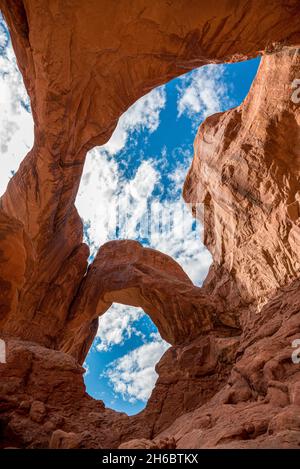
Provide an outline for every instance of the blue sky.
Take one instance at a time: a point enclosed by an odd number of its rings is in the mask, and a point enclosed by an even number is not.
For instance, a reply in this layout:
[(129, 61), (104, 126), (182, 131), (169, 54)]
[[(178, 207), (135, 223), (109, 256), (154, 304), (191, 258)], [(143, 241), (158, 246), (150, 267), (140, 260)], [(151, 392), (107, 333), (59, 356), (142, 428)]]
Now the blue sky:
[[(193, 220), (181, 197), (182, 185), (193, 156), (193, 141), (198, 127), (208, 115), (239, 105), (247, 94), (257, 70), (259, 58), (247, 62), (225, 65), (214, 65), (203, 67), (154, 90), (136, 103), (122, 116), (112, 137), (106, 145), (92, 150), (88, 153), (76, 203), (77, 208), (84, 222), (85, 239), (90, 246), (92, 260), (98, 248), (107, 240), (119, 238), (137, 239), (145, 245), (161, 250), (177, 260), (197, 285), (201, 285), (211, 263), (211, 256), (201, 243), (201, 226)], [(111, 309), (101, 317), (98, 334), (86, 359), (85, 383), (89, 394), (104, 401), (107, 406), (133, 415), (143, 409), (156, 379), (154, 366), (168, 346), (160, 337), (153, 323), (140, 309), (114, 304)], [(28, 97), (16, 65), (7, 30), (0, 17), (0, 149), (1, 157), (0, 194), (4, 192), (7, 182), (33, 143), (33, 127)], [(158, 206), (162, 213), (184, 213), (187, 228), (185, 232), (178, 230), (150, 235), (141, 231), (141, 223), (150, 208)], [(117, 210), (124, 215), (116, 219)]]

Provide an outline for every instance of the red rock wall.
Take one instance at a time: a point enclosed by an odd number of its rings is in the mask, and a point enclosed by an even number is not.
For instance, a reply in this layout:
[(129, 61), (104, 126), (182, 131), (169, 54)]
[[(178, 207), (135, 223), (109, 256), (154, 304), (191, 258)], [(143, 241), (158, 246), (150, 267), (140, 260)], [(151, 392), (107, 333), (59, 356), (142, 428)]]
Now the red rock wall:
[(26, 157), (1, 200), (1, 206), (4, 212), (22, 222), (32, 245), (30, 259), (34, 266), (23, 281), (24, 285), (19, 294), (19, 303), (12, 319), (1, 326), (9, 333), (25, 339), (32, 339), (47, 344), (40, 323), (47, 312), (43, 310), (48, 289), (58, 280), (55, 296), (68, 299), (61, 305), (56, 303), (56, 308), (65, 312), (59, 312), (62, 328), (72, 292), (67, 292), (62, 277), (75, 275), (70, 288), (75, 292), (86, 268), (87, 250), (80, 246), (82, 241), (82, 224), (75, 208), (74, 203), (87, 150), (108, 140), (120, 115), (138, 98), (156, 86), (205, 63), (242, 60), (254, 56), (264, 49), (269, 52), (300, 42), (298, 20), (299, 4), (293, 0), (281, 2), (270, 0), (264, 2), (230, 1), (203, 2), (178, 0), (174, 3), (146, 0), (117, 2), (92, 0), (87, 3), (74, 0), (71, 7), (63, 1), (34, 0), (1, 0), (0, 6), (8, 23), (18, 62), (30, 97), (35, 126), (35, 141), (33, 149)]
[(299, 76), (300, 66), (299, 48), (292, 50), (263, 57), (257, 76), (246, 99), (238, 108), (209, 117), (200, 127), (195, 142), (195, 156), (184, 186), (184, 196), (187, 203), (204, 203), (205, 242), (213, 256), (214, 262), (205, 287), (208, 292), (222, 296), (227, 302), (229, 290), (232, 294), (231, 305), (240, 297), (247, 303), (264, 304), (275, 290), (300, 276), (300, 213), (299, 209), (300, 145), (300, 106), (292, 97), (295, 90), (292, 85)]
[[(298, 447), (300, 439), (299, 367), (291, 361), (291, 340), (300, 336), (299, 305), (298, 213), (299, 107), (291, 101), (291, 82), (299, 74), (299, 2), (294, 0), (257, 2), (221, 0), (213, 2), (176, 0), (172, 2), (138, 0), (117, 2), (101, 0), (64, 2), (51, 0), (0, 0), (0, 7), (9, 25), (16, 56), (30, 96), (35, 125), (35, 142), (1, 199), (0, 236), (1, 267), (0, 330), (8, 345), (7, 364), (0, 364), (0, 447), (115, 447), (122, 443), (128, 447)], [(214, 264), (203, 289), (196, 288), (173, 260), (155, 251), (145, 250), (135, 243), (110, 243), (100, 250), (95, 261), (86, 274), (88, 249), (82, 242), (82, 224), (74, 206), (75, 199), (87, 150), (108, 140), (120, 115), (138, 98), (156, 86), (203, 64), (247, 59), (260, 53), (264, 55), (257, 78), (246, 100), (239, 108), (208, 118), (200, 128), (195, 143), (195, 157), (184, 188), (185, 200), (204, 204), (205, 240), (214, 257)], [(97, 326), (97, 315), (104, 313), (113, 300), (144, 307), (156, 323), (162, 335), (173, 344), (157, 366), (159, 379), (145, 410), (135, 418), (117, 413), (86, 395), (79, 361), (84, 360)], [(171, 287), (176, 293), (170, 302)], [(180, 314), (182, 304), (187, 314)]]

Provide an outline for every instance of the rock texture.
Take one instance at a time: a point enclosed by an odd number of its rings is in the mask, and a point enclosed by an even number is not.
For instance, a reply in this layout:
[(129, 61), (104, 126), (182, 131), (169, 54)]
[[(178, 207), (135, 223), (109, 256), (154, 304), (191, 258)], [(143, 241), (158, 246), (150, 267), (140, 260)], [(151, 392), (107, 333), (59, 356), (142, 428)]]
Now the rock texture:
[[(299, 2), (295, 0), (255, 2), (218, 0), (214, 2), (145, 0), (114, 2), (109, 1), (0, 0), (0, 7), (8, 23), (18, 62), (30, 97), (35, 126), (35, 144), (11, 180), (0, 204), (0, 332), (7, 345), (7, 363), (0, 363), (0, 447), (98, 448), (103, 447), (189, 448), (194, 447), (300, 447), (299, 366), (291, 361), (292, 341), (300, 336), (299, 255), (299, 105), (291, 100), (293, 79), (300, 77), (298, 47), (300, 43)], [(241, 60), (263, 54), (261, 66), (249, 95), (239, 108), (208, 118), (200, 128), (195, 143), (195, 158), (184, 187), (186, 201), (204, 204), (205, 241), (213, 255), (214, 263), (203, 290), (195, 287), (179, 266), (169, 257), (133, 242), (112, 242), (101, 247), (95, 260), (87, 271), (88, 248), (82, 241), (82, 224), (74, 206), (75, 199), (87, 150), (108, 140), (121, 114), (138, 98), (154, 87), (202, 64)], [(113, 411), (86, 395), (81, 365), (97, 329), (97, 317), (105, 312), (114, 301), (143, 307), (157, 325), (162, 336), (172, 344), (157, 366), (159, 377), (145, 410), (133, 418)]]
[[(59, 335), (56, 347), (74, 356), (79, 362), (83, 362), (90, 345), (94, 338), (98, 327), (98, 317), (105, 313), (114, 302), (143, 308), (149, 315), (159, 330), (162, 337), (172, 345), (183, 343), (196, 337), (214, 330), (221, 334), (232, 335), (239, 331), (238, 322), (230, 313), (222, 310), (222, 305), (203, 293), (202, 289), (193, 285), (188, 276), (172, 258), (155, 250), (142, 247), (137, 241), (111, 241), (101, 247), (95, 259), (89, 268), (77, 294), (76, 299), (71, 308), (69, 317)], [(53, 337), (57, 336), (56, 330)]]
[(253, 322), (251, 331), (242, 335), (226, 385), (209, 400), (192, 412), (186, 413), (177, 419), (167, 430), (160, 432), (159, 437), (171, 435), (176, 439), (177, 448), (207, 448), (211, 447), (226, 448), (300, 448), (299, 393), (300, 367), (291, 361), (292, 341), (300, 337), (299, 279), (292, 284), (280, 290), (277, 295), (264, 306)]
[(224, 297), (228, 302), (228, 295), (231, 291), (230, 305), (238, 304), (235, 300), (242, 298), (246, 304), (261, 305), (281, 286), (298, 277), (300, 273), (300, 184), (300, 107), (293, 95), (296, 91), (292, 84), (299, 78), (300, 64), (299, 49), (263, 57), (258, 74), (247, 97), (241, 106), (227, 112), (211, 116), (200, 126), (195, 142), (195, 156), (184, 186), (184, 196), (187, 203), (204, 203), (204, 211), (205, 243), (213, 255), (214, 262), (206, 283), (205, 291)]
[[(242, 60), (256, 55), (265, 49), (269, 52), (300, 42), (298, 18), (299, 2), (294, 0), (269, 0), (263, 3), (243, 1), (239, 2), (218, 0), (210, 4), (206, 2), (177, 0), (173, 3), (144, 0), (117, 2), (93, 0), (86, 2), (74, 0), (68, 5), (64, 1), (44, 0), (1, 0), (0, 5), (10, 28), (13, 44), (30, 98), (35, 125), (35, 142), (1, 200), (1, 206), (4, 212), (22, 223), (32, 245), (30, 259), (34, 264), (23, 281), (23, 286), (19, 294), (19, 305), (11, 315), (11, 320), (3, 326), (8, 333), (27, 339), (34, 339), (44, 344), (44, 338), (39, 338), (41, 318), (50, 316), (44, 309), (49, 299), (49, 288), (55, 287), (56, 309), (63, 327), (65, 316), (87, 266), (87, 251), (82, 245), (82, 224), (75, 208), (74, 203), (87, 150), (108, 140), (121, 114), (138, 98), (154, 87), (205, 63)], [(70, 285), (66, 285), (66, 278), (70, 279)]]

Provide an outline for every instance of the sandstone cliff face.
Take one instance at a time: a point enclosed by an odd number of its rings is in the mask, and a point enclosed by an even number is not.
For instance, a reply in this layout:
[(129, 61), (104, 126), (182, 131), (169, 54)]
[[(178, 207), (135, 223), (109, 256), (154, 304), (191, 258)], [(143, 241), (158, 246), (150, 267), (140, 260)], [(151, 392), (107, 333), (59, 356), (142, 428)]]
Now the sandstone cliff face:
[(227, 383), (213, 397), (193, 411), (182, 415), (169, 427), (158, 435), (161, 439), (166, 435), (172, 435), (175, 439), (178, 448), (207, 448), (211, 447), (226, 448), (299, 448), (300, 439), (299, 402), (299, 387), (300, 371), (299, 366), (292, 362), (291, 357), (293, 351), (292, 344), (293, 340), (299, 338), (300, 330), (299, 295), (299, 280), (296, 280), (293, 284), (280, 290), (276, 296), (263, 308), (252, 325), (252, 330), (240, 337), (239, 344)]
[(205, 241), (214, 258), (214, 264), (206, 282), (206, 290), (222, 296), (228, 301), (228, 291), (232, 292), (231, 305), (236, 298), (241, 298), (247, 303), (263, 304), (278, 287), (286, 284), (299, 276), (300, 268), (300, 213), (299, 208), (300, 182), (300, 135), (299, 131), (300, 117), (300, 107), (293, 95), (295, 91), (293, 84), (299, 76), (300, 62), (299, 49), (263, 57), (257, 76), (247, 97), (241, 106), (225, 113), (212, 116), (200, 126), (195, 142), (195, 157), (185, 183), (184, 194), (186, 202), (204, 203)]
[[(84, 251), (80, 247), (82, 240), (82, 224), (75, 208), (74, 203), (87, 150), (108, 140), (120, 115), (138, 98), (154, 87), (205, 63), (241, 60), (256, 55), (265, 49), (269, 52), (300, 42), (298, 21), (299, 3), (293, 0), (284, 1), (268, 0), (262, 6), (256, 2), (226, 2), (219, 0), (210, 4), (206, 2), (178, 0), (174, 3), (147, 0), (115, 2), (108, 0), (83, 2), (75, 0), (68, 6), (62, 1), (1, 0), (0, 6), (9, 25), (13, 44), (30, 98), (35, 125), (35, 143), (1, 200), (1, 206), (5, 213), (21, 222), (32, 244), (34, 266), (24, 281), (15, 318), (3, 326), (8, 333), (45, 343), (40, 336), (40, 319), (48, 313), (41, 309), (49, 288), (59, 278), (75, 274), (71, 287), (76, 291), (80, 283), (74, 271), (74, 261), (79, 272), (84, 272), (87, 265)], [(65, 297), (65, 289), (59, 281), (56, 294)], [(63, 304), (64, 312), (71, 305)]]
[[(299, 2), (295, 0), (255, 2), (146, 1), (126, 2), (95, 1), (70, 3), (45, 0), (0, 0), (0, 7), (9, 25), (15, 51), (30, 96), (35, 125), (35, 142), (1, 200), (0, 225), (1, 278), (0, 311), (0, 331), (7, 344), (7, 364), (0, 364), (0, 423), (1, 447), (116, 447), (121, 444), (127, 447), (299, 447), (300, 437), (299, 366), (291, 361), (292, 339), (300, 337), (299, 296), (299, 106), (291, 100), (293, 79), (299, 77)], [(184, 188), (185, 199), (195, 204), (204, 203), (205, 240), (215, 259), (204, 289), (196, 288), (175, 261), (156, 251), (144, 249), (136, 242), (111, 242), (101, 248), (94, 262), (87, 271), (88, 248), (82, 241), (82, 225), (74, 203), (87, 150), (108, 140), (121, 113), (139, 97), (154, 87), (204, 63), (240, 60), (264, 53), (258, 76), (246, 100), (239, 108), (210, 117), (200, 128), (195, 143), (195, 157)], [(97, 317), (105, 312), (113, 301), (143, 307), (157, 325), (161, 335), (173, 345), (157, 366), (159, 377), (146, 409), (132, 418), (113, 411), (86, 395), (79, 363), (83, 361), (97, 328)]]

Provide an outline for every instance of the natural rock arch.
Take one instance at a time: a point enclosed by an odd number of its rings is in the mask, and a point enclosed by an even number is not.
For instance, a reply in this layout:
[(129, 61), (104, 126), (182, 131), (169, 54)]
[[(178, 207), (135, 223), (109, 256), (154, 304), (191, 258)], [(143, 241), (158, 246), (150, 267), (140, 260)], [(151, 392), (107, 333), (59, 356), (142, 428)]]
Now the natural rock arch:
[(191, 340), (200, 335), (214, 331), (227, 335), (237, 334), (239, 330), (237, 324), (228, 312), (224, 314), (219, 304), (202, 292), (201, 288), (195, 286), (180, 266), (170, 257), (156, 250), (144, 247), (136, 241), (110, 241), (100, 248), (94, 261), (90, 267), (77, 295), (76, 303), (72, 306), (69, 316), (64, 326), (58, 348), (73, 355), (79, 362), (83, 361), (97, 330), (97, 318), (106, 312), (113, 302), (139, 307), (143, 308), (149, 315), (163, 338), (172, 345), (177, 345)]
[[(63, 415), (65, 431), (77, 433), (82, 447), (115, 447), (132, 438), (172, 437), (171, 447), (299, 447), (299, 372), (291, 360), (291, 342), (299, 333), (299, 279), (277, 291), (261, 310), (244, 304), (241, 296), (247, 264), (255, 259), (257, 245), (240, 267), (236, 246), (247, 248), (249, 230), (242, 213), (239, 237), (232, 247), (231, 224), (225, 229), (219, 224), (205, 224), (222, 243), (207, 283), (201, 293), (214, 308), (209, 318), (213, 318), (216, 304), (217, 320), (230, 321), (230, 315), (220, 304), (233, 307), (241, 317), (242, 335), (235, 337), (217, 336), (215, 326), (190, 342), (189, 328), (183, 333), (188, 339), (187, 345), (167, 318), (165, 330), (179, 344), (169, 349), (158, 366), (159, 379), (145, 411), (132, 419), (105, 408), (86, 395), (78, 360), (83, 360), (95, 330), (96, 321), (85, 316), (86, 299), (93, 275), (100, 276), (96, 263), (86, 276), (88, 249), (82, 242), (82, 224), (73, 206), (87, 149), (108, 141), (119, 116), (129, 105), (152, 88), (205, 63), (241, 60), (259, 54), (278, 53), (269, 60), (265, 56), (256, 81), (258, 96), (251, 95), (241, 109), (213, 117), (205, 122), (195, 144), (196, 154), (202, 144), (202, 133), (213, 135), (211, 149), (220, 146), (214, 157), (231, 158), (229, 143), (252, 162), (271, 163), (279, 148), (290, 149), (298, 137), (299, 109), (288, 98), (292, 78), (299, 71), (299, 61), (289, 48), (300, 46), (299, 2), (294, 0), (238, 1), (176, 1), (145, 0), (114, 2), (109, 1), (0, 0), (0, 7), (8, 22), (17, 58), (30, 96), (35, 123), (35, 143), (1, 199), (1, 276), (0, 332), (8, 342), (7, 365), (1, 366), (1, 395), (4, 401), (5, 445), (17, 440), (23, 447), (47, 447), (54, 429), (61, 425)], [(272, 261), (272, 240), (265, 257), (271, 260), (272, 273), (267, 272), (264, 287), (270, 293), (275, 278), (275, 288), (299, 275), (297, 262), (288, 255), (299, 243), (299, 212), (293, 171), (281, 172), (284, 190), (292, 188), (292, 195), (280, 200), (269, 220), (281, 221), (274, 237), (274, 254), (279, 261), (284, 250), (287, 254), (277, 273)], [(220, 194), (215, 193), (212, 180), (200, 180), (204, 175), (197, 154), (185, 187), (185, 196), (193, 203), (201, 194), (221, 220), (226, 200), (235, 200), (241, 192), (236, 178), (248, 174), (215, 164)], [(264, 134), (256, 133), (234, 117), (236, 112), (246, 119), (249, 109), (256, 106), (269, 113)], [(260, 227), (259, 196), (244, 211), (250, 208), (253, 221)], [(176, 271), (171, 281), (193, 293), (195, 289)], [(148, 447), (170, 447), (168, 442), (139, 441), (131, 444)], [(250, 151), (249, 136), (262, 142), (260, 156)], [(292, 124), (291, 140), (287, 147), (283, 137), (289, 117)], [(68, 448), (74, 443), (74, 433), (59, 435)], [(282, 95), (278, 94), (278, 68), (282, 79)], [(249, 299), (260, 297), (259, 291), (254, 288)], [(43, 425), (43, 416), (51, 417), (50, 426)], [(258, 167), (258, 178), (253, 176), (252, 185), (262, 178)], [(108, 295), (108, 303), (116, 298), (114, 293)], [(238, 127), (244, 127), (245, 133), (239, 136)], [(268, 78), (263, 75), (264, 66), (268, 67)], [(242, 273), (235, 277), (237, 267)], [(262, 239), (270, 235), (267, 229)]]
[[(98, 0), (83, 2), (76, 0), (70, 3), (42, 0), (34, 2), (26, 0), (1, 0), (0, 7), (8, 23), (18, 62), (30, 97), (35, 126), (35, 144), (10, 182), (7, 191), (1, 199), (1, 208), (6, 215), (21, 221), (29, 241), (22, 269), (25, 273), (13, 296), (19, 300), (6, 305), (6, 313), (0, 322), (4, 332), (26, 339), (36, 340), (45, 345), (52, 345), (48, 335), (55, 335), (57, 329), (62, 329), (87, 267), (88, 250), (82, 243), (82, 224), (74, 205), (86, 153), (92, 146), (105, 143), (111, 134), (121, 113), (141, 95), (176, 76), (207, 63), (242, 60), (256, 55), (266, 48), (270, 51), (297, 43), (300, 39), (297, 14), (300, 6), (291, 0), (279, 6), (277, 0), (269, 0), (263, 3), (242, 1), (238, 3), (220, 0), (212, 3), (180, 0), (173, 2), (150, 1), (146, 0), (118, 2), (103, 0), (100, 5)], [(40, 327), (48, 318), (47, 332)], [(49, 302), (55, 317), (49, 316)]]

